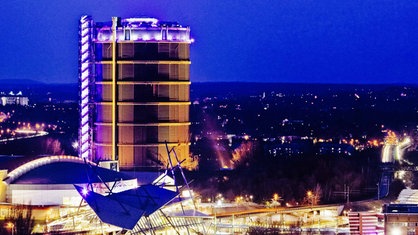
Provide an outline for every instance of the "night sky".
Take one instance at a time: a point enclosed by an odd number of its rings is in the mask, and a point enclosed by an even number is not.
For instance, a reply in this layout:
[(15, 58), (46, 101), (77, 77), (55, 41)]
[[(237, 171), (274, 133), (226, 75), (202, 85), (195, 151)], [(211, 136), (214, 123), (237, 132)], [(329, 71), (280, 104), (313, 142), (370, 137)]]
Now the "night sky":
[(0, 8), (1, 53), (0, 62), (0, 79), (29, 79), (52, 83), (76, 83), (78, 76), (78, 22), (81, 15), (89, 14), (97, 21), (110, 21), (112, 16), (131, 17), (148, 16), (167, 21), (177, 21), (183, 25), (189, 25), (194, 39), (191, 49), (191, 82), (241, 81), (248, 82), (355, 83), (418, 83), (418, 2), (411, 0), (265, 0), (122, 0), (11, 0), (2, 2)]

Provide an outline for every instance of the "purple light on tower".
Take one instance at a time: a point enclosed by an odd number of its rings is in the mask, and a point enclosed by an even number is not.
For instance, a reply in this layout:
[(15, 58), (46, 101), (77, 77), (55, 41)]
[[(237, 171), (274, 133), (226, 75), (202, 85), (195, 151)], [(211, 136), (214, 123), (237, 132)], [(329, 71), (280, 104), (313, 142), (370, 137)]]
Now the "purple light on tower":
[(80, 119), (79, 142), (79, 157), (87, 159), (91, 159), (91, 150), (90, 146), (91, 140), (91, 127), (89, 115), (90, 115), (89, 107), (90, 99), (90, 90), (91, 70), (92, 54), (91, 50), (92, 32), (92, 19), (88, 16), (83, 16), (80, 21), (80, 49), (79, 54), (80, 66), (79, 70), (80, 82)]

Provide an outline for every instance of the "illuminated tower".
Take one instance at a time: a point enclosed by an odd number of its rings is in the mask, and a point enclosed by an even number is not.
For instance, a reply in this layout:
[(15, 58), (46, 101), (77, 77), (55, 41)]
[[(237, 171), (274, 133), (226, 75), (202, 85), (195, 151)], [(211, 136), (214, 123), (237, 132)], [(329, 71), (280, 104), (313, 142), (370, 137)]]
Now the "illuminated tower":
[(191, 41), (189, 27), (184, 27), (174, 22), (162, 22), (152, 18), (133, 18), (121, 19), (117, 17), (113, 17), (111, 22), (94, 22), (91, 17), (83, 16), (80, 22), (80, 139), (79, 147), (81, 156), (96, 161), (117, 161), (121, 169), (130, 170), (154, 167), (165, 167), (167, 163), (166, 142), (169, 148), (175, 147), (176, 153), (180, 160), (187, 158), (189, 154), (189, 112), (190, 100), (189, 96), (190, 80), (189, 70), (190, 64), (189, 50)]

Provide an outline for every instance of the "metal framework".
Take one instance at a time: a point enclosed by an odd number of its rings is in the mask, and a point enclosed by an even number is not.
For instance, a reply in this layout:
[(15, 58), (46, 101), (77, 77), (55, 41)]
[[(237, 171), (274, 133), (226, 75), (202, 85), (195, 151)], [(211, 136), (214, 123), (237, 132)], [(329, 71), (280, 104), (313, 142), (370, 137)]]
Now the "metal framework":
[[(101, 182), (106, 185), (107, 193), (103, 194), (95, 192), (95, 188), (91, 184), (83, 187), (75, 185), (77, 190), (83, 199), (80, 203), (80, 207), (75, 211), (67, 216), (63, 217), (48, 224), (48, 228), (50, 232), (79, 231), (122, 232), (125, 234), (155, 234), (159, 231), (165, 231), (169, 230), (177, 234), (183, 233), (192, 234), (200, 233), (205, 234), (208, 232), (208, 228), (213, 218), (209, 216), (197, 211), (192, 197), (188, 198), (181, 197), (181, 191), (190, 189), (173, 146), (170, 150), (166, 142), (166, 147), (170, 166), (163, 175), (159, 177), (151, 184), (141, 186), (120, 192), (114, 192), (113, 189), (117, 182), (113, 182), (113, 186), (103, 181)], [(164, 177), (172, 177), (174, 180), (174, 191), (165, 188)], [(181, 188), (177, 183), (175, 174), (180, 174), (186, 184)], [(86, 165), (88, 170), (95, 172), (98, 166), (92, 165), (86, 161)], [(177, 165), (173, 165), (172, 162), (177, 162)], [(97, 178), (102, 179), (98, 174)]]

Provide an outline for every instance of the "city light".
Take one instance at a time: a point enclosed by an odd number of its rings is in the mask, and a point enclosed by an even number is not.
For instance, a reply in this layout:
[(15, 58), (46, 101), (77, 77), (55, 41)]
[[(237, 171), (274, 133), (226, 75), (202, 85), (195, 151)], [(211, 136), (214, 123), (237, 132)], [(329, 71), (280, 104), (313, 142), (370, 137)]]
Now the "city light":
[(402, 231), (400, 227), (394, 227), (390, 230), (390, 234), (388, 235), (402, 235)]
[(412, 141), (410, 137), (406, 136), (402, 139), (399, 137), (397, 135), (394, 131), (388, 130), (385, 138), (385, 142), (383, 148), (381, 160), (384, 163), (399, 161), (403, 160), (403, 156), (405, 149), (411, 146), (412, 145)]
[(85, 188), (83, 188), (82, 191), (83, 196), (86, 196), (88, 194), (88, 190)]
[(80, 144), (76, 141), (75, 140), (72, 144), (72, 146), (76, 151), (78, 149), (79, 145)]
[[(18, 126), (14, 129), (9, 128), (3, 129), (0, 130), (0, 142), (6, 142), (15, 140), (33, 138), (47, 135), (49, 134), (48, 132), (43, 130), (43, 125), (45, 124), (39, 124), (31, 125), (31, 123), (22, 123), (18, 122)], [(33, 128), (34, 125), (36, 129)]]
[(276, 192), (273, 196), (273, 200), (276, 201), (278, 201), (280, 197), (279, 196)]
[[(64, 228), (79, 229), (81, 223), (93, 223), (93, 213), (82, 210), (97, 210), (96, 217), (103, 216), (123, 222), (128, 215), (145, 215), (145, 210), (137, 210), (139, 206), (152, 207), (165, 195), (159, 192), (155, 198), (148, 197), (166, 186), (173, 198), (152, 209), (142, 225), (135, 219), (132, 227), (145, 234), (158, 226), (145, 229), (157, 220), (173, 226), (178, 222), (186, 222), (196, 215), (217, 231), (207, 230), (208, 234), (231, 234), (268, 231), (272, 233), (337, 233), (339, 228), (349, 233), (353, 224), (352, 211), (373, 208), (373, 213), (394, 194), (402, 182), (412, 182), (413, 172), (418, 170), (414, 160), (418, 148), (416, 142), (418, 125), (413, 119), (418, 113), (416, 98), (418, 93), (407, 85), (397, 86), (393, 89), (373, 89), (368, 86), (312, 84), (300, 84), (289, 86), (282, 84), (247, 85), (223, 84), (208, 92), (212, 87), (190, 87), (190, 44), (193, 40), (190, 35), (190, 29), (174, 22), (164, 22), (154, 18), (127, 18), (112, 17), (112, 22), (95, 22), (91, 16), (83, 16), (79, 22), (78, 68), (79, 82), (76, 86), (73, 110), (65, 108), (66, 99), (56, 99), (57, 94), (46, 89), (39, 102), (30, 107), (18, 104), (18, 98), (0, 99), (0, 104), (11, 103), (0, 114), (0, 145), (5, 147), (1, 172), (4, 184), (0, 186), (3, 206), (11, 207), (22, 198), (54, 200), (55, 212), (38, 202), (34, 207), (41, 205), (47, 229), (41, 232)], [(84, 180), (85, 164), (80, 171), (73, 165), (87, 163), (87, 169), (101, 171), (100, 166), (136, 174), (132, 182), (112, 175), (87, 175), (88, 183), (69, 183), (70, 189), (64, 192), (64, 185), (59, 184), (55, 192), (50, 183), (64, 177), (67, 171), (76, 174), (69, 180)], [(121, 201), (115, 200), (119, 190), (124, 191), (131, 185), (150, 178), (151, 172), (142, 173), (143, 169), (161, 173), (166, 169), (170, 179), (155, 185), (146, 183), (144, 193), (133, 202), (131, 191), (119, 194)], [(173, 169), (187, 164), (189, 159), (201, 167), (186, 174), (195, 177), (195, 192)], [(417, 221), (404, 222), (399, 226), (399, 219), (386, 227), (388, 234), (399, 235), (413, 230), (404, 226), (414, 225)], [(106, 231), (108, 221), (100, 220), (101, 233), (129, 233), (123, 225), (110, 232)], [(12, 234), (20, 228), (19, 224), (6, 218), (3, 229)], [(55, 206), (62, 202), (79, 202), (76, 215), (75, 207)], [(172, 147), (180, 150), (173, 156), (161, 156)], [(63, 223), (51, 220), (53, 213), (68, 220)], [(51, 171), (35, 171), (51, 163), (56, 164)], [(56, 166), (58, 162), (71, 162), (63, 171)], [(11, 143), (9, 152), (8, 141), (45, 136), (45, 137)], [(120, 201), (132, 203), (115, 213), (115, 208), (121, 205)], [(263, 82), (266, 74), (248, 73)], [(382, 215), (374, 215), (373, 222), (383, 223)], [(396, 211), (406, 214), (414, 211), (400, 207)], [(94, 203), (106, 197), (106, 203), (99, 207)], [(14, 96), (23, 94), (12, 91), (2, 94)], [(102, 161), (98, 166), (91, 167), (93, 160)], [(113, 183), (97, 183), (109, 177)], [(195, 212), (204, 207), (208, 210), (201, 214)], [(191, 205), (183, 209), (182, 199)], [(48, 185), (36, 185), (35, 181), (41, 181)], [(215, 56), (212, 61), (225, 62)], [(80, 193), (86, 200), (80, 203)], [(222, 29), (221, 33), (235, 33)], [(23, 154), (13, 151), (25, 149)], [(409, 100), (403, 107), (402, 99)], [(92, 207), (83, 206), (90, 201)], [(49, 156), (52, 148), (56, 154)], [(79, 156), (61, 155), (75, 153)], [(187, 185), (177, 186), (178, 181)], [(30, 183), (22, 187), (24, 180)], [(224, 26), (231, 24), (226, 20)]]
[(14, 229), (15, 225), (11, 222), (8, 222), (7, 224), (7, 228), (10, 229), (12, 235), (14, 235), (14, 233), (15, 227)]
[(193, 191), (191, 190), (186, 190), (182, 191), (182, 197), (185, 198), (192, 198), (193, 194)]

